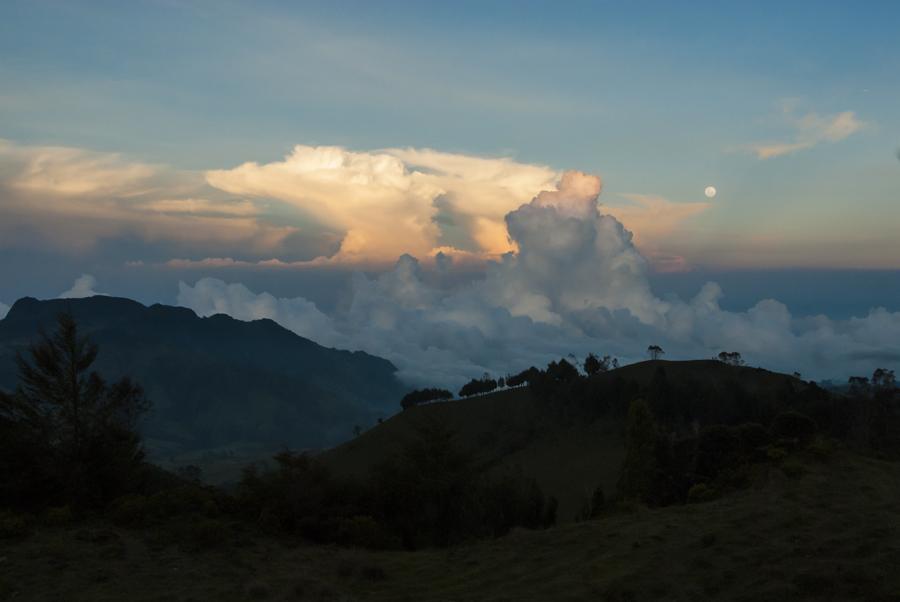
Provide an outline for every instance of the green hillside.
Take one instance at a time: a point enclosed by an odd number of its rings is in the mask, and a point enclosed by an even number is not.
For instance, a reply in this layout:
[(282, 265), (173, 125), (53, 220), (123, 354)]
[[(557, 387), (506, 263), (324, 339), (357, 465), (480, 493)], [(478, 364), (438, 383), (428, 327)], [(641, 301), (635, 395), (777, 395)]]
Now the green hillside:
[(388, 460), (427, 422), (434, 421), (445, 425), (456, 434), (456, 441), (493, 471), (518, 473), (535, 478), (546, 495), (555, 497), (559, 501), (558, 521), (572, 521), (598, 485), (608, 494), (615, 491), (624, 452), (625, 409), (615, 407), (612, 390), (625, 392), (627, 396), (653, 395), (654, 382), (662, 370), (668, 387), (690, 386), (700, 396), (727, 405), (729, 396), (736, 388), (762, 406), (780, 406), (779, 396), (786, 387), (806, 388), (806, 384), (793, 377), (755, 368), (732, 366), (714, 360), (680, 361), (655, 360), (630, 365), (585, 379), (589, 406), (579, 402), (567, 407), (566, 402), (542, 399), (527, 386), (479, 396), (416, 406), (397, 414), (353, 440), (324, 453), (320, 457), (337, 475), (357, 479), (366, 477), (374, 467)]

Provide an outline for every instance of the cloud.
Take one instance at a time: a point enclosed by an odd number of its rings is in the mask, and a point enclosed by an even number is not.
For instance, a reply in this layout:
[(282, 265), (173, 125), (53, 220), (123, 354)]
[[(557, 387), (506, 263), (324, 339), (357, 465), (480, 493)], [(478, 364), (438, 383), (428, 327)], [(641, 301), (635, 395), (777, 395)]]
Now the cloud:
[(823, 142), (838, 142), (863, 129), (867, 124), (858, 119), (853, 111), (845, 111), (834, 115), (822, 116), (811, 112), (798, 118), (792, 116), (790, 108), (786, 106), (785, 111), (789, 122), (795, 130), (795, 134), (792, 140), (788, 141), (752, 144), (749, 148), (762, 160), (790, 154), (803, 150), (809, 149)]
[(104, 294), (93, 290), (97, 285), (97, 280), (93, 275), (87, 274), (83, 274), (76, 279), (70, 289), (61, 293), (58, 297), (63, 299), (68, 298), (80, 298), (91, 297)]
[(211, 251), (241, 252), (252, 257), (270, 257), (279, 252), (290, 256), (300, 230), (297, 225), (277, 223), (266, 218), (266, 204), (227, 196), (207, 185), (201, 174), (130, 161), (117, 154), (62, 147), (21, 146), (0, 139), (0, 246), (51, 249), (67, 253), (86, 253), (108, 241), (122, 240), (132, 246), (141, 245), (152, 255), (173, 247), (207, 254)]
[(389, 149), (371, 152), (354, 152), (338, 147), (314, 147), (298, 145), (281, 161), (266, 164), (246, 163), (232, 169), (208, 171), (206, 177), (210, 185), (232, 194), (261, 198), (274, 198), (292, 205), (321, 223), (343, 232), (345, 236), (333, 261), (347, 263), (392, 261), (402, 253), (429, 255), (442, 245), (442, 226), (448, 222), (465, 223), (466, 235), (474, 245), (474, 249), (463, 249), (496, 256), (511, 249), (502, 230), (502, 216), (510, 209), (529, 199), (534, 190), (551, 185), (559, 173), (549, 168), (518, 163), (506, 158), (492, 159), (414, 149)]
[(178, 304), (193, 309), (199, 316), (209, 316), (217, 314), (226, 314), (241, 320), (272, 319), (298, 334), (325, 345), (338, 345), (347, 342), (334, 331), (330, 318), (318, 310), (313, 303), (301, 298), (289, 299), (277, 298), (267, 293), (255, 294), (241, 284), (227, 284), (223, 281), (211, 278), (203, 278), (191, 286), (180, 281), (177, 300)]
[[(536, 190), (552, 191), (564, 174), (546, 166), (522, 163), (509, 158), (489, 158), (424, 149), (396, 148), (359, 152), (331, 146), (296, 146), (281, 160), (262, 164), (250, 162), (228, 169), (193, 172), (129, 160), (121, 155), (66, 147), (23, 146), (0, 140), (0, 246), (81, 255), (112, 255), (108, 249), (128, 248), (128, 261), (175, 267), (237, 266), (302, 268), (311, 265), (349, 265), (385, 268), (404, 252), (427, 259), (439, 252), (465, 263), (491, 261), (516, 248), (506, 232), (505, 215), (533, 198)], [(705, 208), (704, 204), (674, 203), (660, 197), (632, 195), (627, 205), (610, 208), (631, 230), (665, 248), (666, 232)], [(580, 183), (568, 182), (563, 188), (601, 185), (586, 175)]]
[(0, 302), (0, 320), (2, 320), (6, 316), (9, 311), (10, 307), (4, 303)]
[(821, 316), (796, 317), (779, 301), (765, 298), (745, 312), (729, 312), (719, 306), (724, 291), (714, 283), (705, 284), (691, 300), (657, 298), (648, 281), (649, 263), (636, 247), (631, 232), (599, 206), (600, 179), (586, 174), (570, 171), (552, 188), (540, 193), (505, 216), (506, 231), (516, 250), (489, 264), (484, 279), (447, 288), (439, 280), (456, 268), (444, 255), (435, 259), (437, 274), (427, 279), (417, 258), (402, 254), (393, 269), (376, 276), (355, 275), (349, 298), (328, 316), (304, 298), (276, 299), (264, 293), (258, 295), (239, 285), (232, 291), (224, 282), (205, 280), (181, 287), (179, 302), (202, 312), (226, 311), (237, 317), (258, 315), (257, 304), (265, 308), (264, 315), (300, 332), (310, 334), (309, 321), (338, 344), (388, 357), (399, 367), (401, 377), (411, 385), (434, 384), (454, 386), (485, 371), (499, 375), (575, 353), (580, 358), (591, 352), (612, 353), (628, 361), (641, 359), (648, 344), (661, 344), (671, 359), (708, 358), (723, 350), (740, 351), (750, 363), (818, 378), (872, 372), (874, 358), (889, 358), (900, 351), (900, 314), (874, 308), (867, 316), (840, 321)]

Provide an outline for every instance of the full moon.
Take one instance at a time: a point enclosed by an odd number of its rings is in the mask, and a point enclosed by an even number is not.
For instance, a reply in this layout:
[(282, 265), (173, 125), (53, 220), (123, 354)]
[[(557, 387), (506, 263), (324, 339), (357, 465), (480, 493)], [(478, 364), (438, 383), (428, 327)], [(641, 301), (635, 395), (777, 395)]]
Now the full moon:
[(717, 193), (717, 189), (713, 186), (707, 186), (704, 191), (705, 196), (709, 198), (711, 198), (715, 197)]

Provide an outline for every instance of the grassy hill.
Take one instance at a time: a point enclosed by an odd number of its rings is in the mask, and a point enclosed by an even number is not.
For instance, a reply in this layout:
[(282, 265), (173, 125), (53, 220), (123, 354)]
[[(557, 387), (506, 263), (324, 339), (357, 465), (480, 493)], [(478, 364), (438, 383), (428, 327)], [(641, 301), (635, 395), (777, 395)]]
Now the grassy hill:
[(593, 376), (587, 383), (589, 406), (580, 405), (574, 409), (538, 398), (529, 387), (510, 389), (480, 396), (416, 406), (397, 414), (358, 437), (322, 454), (320, 458), (338, 475), (351, 478), (365, 478), (377, 464), (390, 459), (416, 432), (422, 424), (432, 420), (446, 425), (456, 434), (456, 442), (492, 470), (512, 472), (535, 478), (545, 494), (554, 496), (559, 502), (558, 518), (560, 522), (573, 521), (598, 484), (608, 495), (615, 490), (624, 452), (625, 412), (606, 405), (613, 391), (625, 391), (627, 395), (651, 395), (655, 380), (664, 372), (667, 387), (690, 386), (702, 396), (724, 404), (736, 386), (762, 406), (779, 406), (779, 396), (786, 386), (804, 389), (807, 385), (794, 377), (755, 368), (731, 366), (715, 360), (673, 361), (654, 360), (634, 364)]
[(328, 546), (310, 546), (261, 536), (241, 523), (230, 524), (224, 542), (197, 551), (159, 532), (125, 529), (105, 523), (39, 528), (20, 539), (0, 539), (0, 599), (96, 601), (131, 600), (345, 600), (401, 601), (690, 600), (895, 600), (900, 587), (900, 506), (900, 466), (839, 450), (827, 457), (800, 454), (781, 467), (771, 466), (758, 474), (751, 488), (712, 502), (651, 510), (644, 508), (540, 531), (515, 531), (505, 537), (448, 548), (414, 551), (369, 551)]

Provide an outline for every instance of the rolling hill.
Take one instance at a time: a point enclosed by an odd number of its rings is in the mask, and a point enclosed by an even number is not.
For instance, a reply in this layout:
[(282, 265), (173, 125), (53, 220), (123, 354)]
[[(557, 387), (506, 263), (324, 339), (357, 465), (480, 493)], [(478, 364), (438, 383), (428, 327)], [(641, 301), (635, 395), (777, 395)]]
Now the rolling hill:
[(713, 360), (675, 361), (654, 360), (632, 364), (585, 379), (578, 403), (565, 399), (548, 400), (533, 392), (530, 387), (508, 389), (485, 395), (415, 406), (394, 416), (356, 438), (321, 454), (320, 458), (338, 475), (353, 479), (364, 478), (381, 462), (388, 460), (413, 436), (423, 423), (435, 421), (445, 425), (455, 433), (456, 441), (490, 470), (512, 472), (535, 478), (545, 494), (554, 496), (559, 502), (558, 521), (573, 521), (598, 485), (608, 494), (615, 491), (624, 452), (625, 410), (630, 399), (640, 396), (654, 398), (656, 388), (665, 387), (667, 391), (686, 391), (706, 411), (721, 416), (716, 422), (728, 423), (733, 409), (745, 420), (739, 406), (743, 399), (752, 399), (753, 408), (785, 408), (784, 390), (799, 391), (809, 386), (795, 377), (756, 368), (729, 365)]
[(299, 336), (269, 320), (242, 322), (221, 314), (202, 319), (189, 309), (160, 305), (145, 306), (129, 299), (98, 296), (90, 298), (40, 301), (29, 297), (18, 300), (0, 323), (0, 388), (13, 389), (18, 382), (14, 354), (36, 339), (41, 329), (52, 331), (57, 314), (71, 311), (83, 332), (91, 337), (101, 349), (94, 369), (109, 380), (128, 375), (143, 385), (154, 406), (142, 427), (149, 449), (157, 459), (194, 457), (201, 453), (228, 455), (247, 447), (263, 454), (280, 447), (317, 448), (334, 445), (350, 437), (354, 426), (374, 423), (376, 418), (392, 411), (404, 389), (395, 376), (396, 369), (389, 361), (364, 353), (326, 348)]

